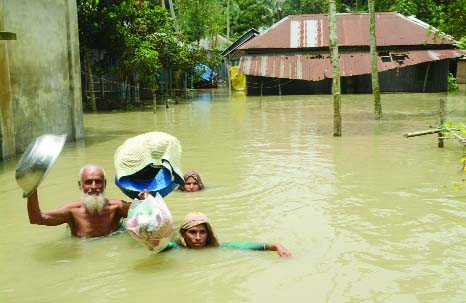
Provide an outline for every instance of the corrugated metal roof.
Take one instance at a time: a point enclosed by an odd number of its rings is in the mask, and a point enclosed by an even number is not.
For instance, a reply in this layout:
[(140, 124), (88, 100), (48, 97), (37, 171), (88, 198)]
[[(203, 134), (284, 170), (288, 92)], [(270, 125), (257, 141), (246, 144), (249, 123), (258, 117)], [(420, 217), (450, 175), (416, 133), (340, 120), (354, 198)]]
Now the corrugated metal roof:
[[(306, 80), (311, 81), (318, 81), (327, 78), (332, 78), (332, 71), (330, 57), (329, 53), (315, 54), (307, 54), (303, 53), (299, 54), (289, 53), (291, 54), (253, 55), (245, 55), (241, 57), (239, 72), (244, 74), (257, 76)], [(455, 58), (465, 55), (466, 51), (451, 49), (443, 50), (412, 50), (404, 52), (386, 52), (385, 56), (378, 56), (378, 68), (379, 72), (426, 62)], [(353, 53), (340, 53), (340, 76), (344, 77), (371, 73), (370, 52), (355, 52)]]
[[(329, 47), (329, 27), (327, 14), (315, 14), (313, 15), (290, 15), (273, 25), (254, 39), (244, 44), (239, 48), (245, 50), (258, 49), (285, 49), (304, 48)], [(419, 45), (423, 46), (427, 45), (452, 45), (456, 41), (445, 35), (441, 35), (441, 38), (435, 39), (433, 34), (429, 30), (429, 25), (413, 17), (407, 17), (400, 14), (391, 12), (392, 13), (376, 13), (376, 36), (377, 46), (398, 46)], [(340, 47), (345, 46), (369, 46), (369, 14), (337, 14), (337, 21), (338, 43)]]
[(251, 39), (259, 35), (259, 33), (256, 29), (252, 28), (246, 32), (239, 38), (225, 49), (221, 54), (223, 56), (227, 56), (230, 54), (242, 45)]

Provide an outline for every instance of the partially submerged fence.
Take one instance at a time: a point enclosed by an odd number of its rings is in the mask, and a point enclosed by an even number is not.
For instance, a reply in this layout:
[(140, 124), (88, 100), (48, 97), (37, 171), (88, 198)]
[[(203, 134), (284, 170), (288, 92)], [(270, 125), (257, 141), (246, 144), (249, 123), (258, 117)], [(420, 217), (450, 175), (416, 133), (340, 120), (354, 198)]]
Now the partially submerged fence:
[[(137, 80), (137, 77), (120, 79), (115, 75), (111, 74), (93, 75), (94, 93), (98, 109), (108, 109), (112, 108), (125, 107), (129, 105), (141, 105), (146, 103), (165, 104), (167, 99), (171, 98), (175, 99), (178, 96), (183, 96), (187, 90), (193, 88), (192, 78), (191, 75), (185, 72), (181, 77), (175, 77), (173, 70), (164, 70), (161, 74), (158, 82), (153, 85)], [(82, 88), (83, 104), (86, 106), (91, 95), (88, 73), (82, 71)]]
[[(443, 149), (444, 145), (444, 140), (452, 138), (457, 139), (464, 146), (466, 146), (466, 138), (457, 132), (461, 131), (456, 128), (452, 127), (445, 127), (445, 100), (440, 98), (439, 107), (439, 120), (438, 127), (434, 129), (412, 132), (404, 134), (404, 137), (408, 138), (413, 137), (421, 136), (431, 134), (437, 134), (438, 140), (438, 147)], [(451, 137), (444, 135), (448, 133), (453, 135)]]

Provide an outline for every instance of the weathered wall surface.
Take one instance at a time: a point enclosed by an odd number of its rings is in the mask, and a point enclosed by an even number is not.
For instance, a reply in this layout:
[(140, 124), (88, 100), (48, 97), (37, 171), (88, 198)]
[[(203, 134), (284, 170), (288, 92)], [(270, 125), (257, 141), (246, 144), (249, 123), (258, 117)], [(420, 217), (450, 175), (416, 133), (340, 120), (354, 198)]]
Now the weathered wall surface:
[(21, 153), (35, 137), (46, 133), (67, 134), (70, 141), (83, 137), (81, 92), (79, 50), (76, 5), (76, 0), (0, 0), (0, 31), (16, 32), (16, 40), (0, 41), (0, 85), (1, 125), (0, 132), (2, 143), (1, 159), (9, 158), (14, 153)]
[(466, 82), (466, 59), (460, 59), (462, 60), (458, 60), (457, 71), (457, 83), (460, 84), (465, 84)]

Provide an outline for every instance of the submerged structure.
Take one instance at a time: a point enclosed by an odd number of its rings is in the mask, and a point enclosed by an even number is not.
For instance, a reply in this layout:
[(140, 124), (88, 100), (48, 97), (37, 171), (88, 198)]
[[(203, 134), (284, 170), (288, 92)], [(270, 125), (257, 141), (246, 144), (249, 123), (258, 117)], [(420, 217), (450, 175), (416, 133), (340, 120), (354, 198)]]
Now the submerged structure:
[[(247, 75), (247, 95), (312, 94), (324, 94), (331, 93), (332, 79), (332, 71), (329, 50), (329, 33), (328, 14), (315, 14), (313, 15), (292, 15), (284, 18), (256, 37), (239, 46), (237, 50), (241, 52), (238, 72)], [(466, 52), (456, 49), (454, 40), (445, 34), (435, 33), (429, 25), (413, 17), (407, 17), (397, 13), (376, 13), (376, 37), (380, 88), (382, 92), (438, 92), (447, 91), (449, 67), (451, 61), (463, 56)], [(343, 93), (371, 93), (371, 68), (369, 46), (369, 14), (337, 14), (337, 26), (340, 62), (341, 88)]]
[(3, 0), (0, 5), (0, 159), (7, 159), (24, 151), (34, 138), (44, 134), (66, 134), (70, 140), (75, 140), (83, 137), (83, 130), (79, 51), (77, 12), (76, 1), (51, 0), (47, 1)]

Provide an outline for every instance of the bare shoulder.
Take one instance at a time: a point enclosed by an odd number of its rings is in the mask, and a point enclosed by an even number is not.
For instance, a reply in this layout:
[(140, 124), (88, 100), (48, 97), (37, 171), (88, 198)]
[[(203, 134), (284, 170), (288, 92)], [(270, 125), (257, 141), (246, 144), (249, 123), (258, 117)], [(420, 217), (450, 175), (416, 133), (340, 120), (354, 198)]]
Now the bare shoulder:
[(69, 202), (64, 204), (61, 208), (72, 210), (73, 209), (77, 209), (83, 207), (82, 202), (78, 201), (73, 201), (75, 202)]
[(113, 199), (109, 199), (108, 201), (108, 205), (111, 206), (115, 206), (120, 207), (125, 206), (130, 204), (130, 203), (123, 200)]
[(122, 200), (110, 199), (108, 201), (108, 205), (110, 209), (113, 209), (117, 211), (121, 217), (127, 217), (129, 208), (131, 204), (131, 203)]
[(73, 202), (69, 202), (64, 204), (60, 207), (56, 209), (47, 211), (46, 213), (49, 214), (55, 213), (56, 214), (74, 214), (81, 211), (81, 209), (84, 207), (82, 203), (83, 202), (77, 201)]

